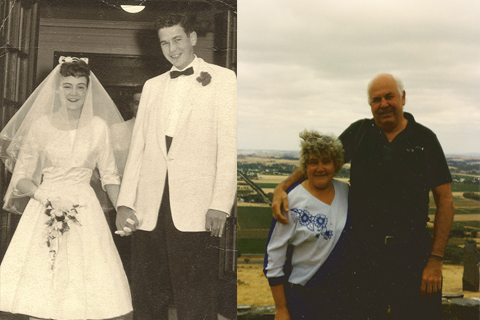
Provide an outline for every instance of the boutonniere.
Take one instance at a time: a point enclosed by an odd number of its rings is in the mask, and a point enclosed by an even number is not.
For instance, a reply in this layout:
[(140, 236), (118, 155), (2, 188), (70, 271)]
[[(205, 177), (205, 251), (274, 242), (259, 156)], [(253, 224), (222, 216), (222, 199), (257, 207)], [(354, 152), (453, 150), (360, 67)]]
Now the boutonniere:
[(206, 86), (210, 83), (212, 78), (210, 74), (207, 72), (201, 72), (199, 77), (196, 78), (197, 81), (203, 85), (201, 86)]

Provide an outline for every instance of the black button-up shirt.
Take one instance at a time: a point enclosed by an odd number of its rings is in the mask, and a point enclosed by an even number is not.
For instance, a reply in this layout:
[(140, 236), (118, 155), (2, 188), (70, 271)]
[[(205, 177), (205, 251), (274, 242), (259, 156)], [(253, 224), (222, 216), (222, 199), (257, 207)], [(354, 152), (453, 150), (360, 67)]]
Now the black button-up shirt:
[(452, 181), (444, 154), (436, 136), (432, 131), (416, 122), (411, 114), (403, 113), (408, 122), (406, 128), (395, 137), (393, 141), (389, 142), (383, 131), (378, 128), (373, 119), (368, 119), (357, 121), (344, 131), (340, 137), (345, 149), (345, 162), (351, 161), (350, 181), (351, 185), (349, 204), (353, 219), (354, 227), (361, 232), (368, 232), (367, 236), (403, 235), (412, 231), (425, 229), (428, 218), (429, 191), (435, 187)]

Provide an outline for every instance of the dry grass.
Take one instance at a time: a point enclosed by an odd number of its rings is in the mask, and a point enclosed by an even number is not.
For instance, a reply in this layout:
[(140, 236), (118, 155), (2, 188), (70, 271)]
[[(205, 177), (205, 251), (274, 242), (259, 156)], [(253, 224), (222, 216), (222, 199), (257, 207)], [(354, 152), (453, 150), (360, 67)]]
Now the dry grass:
[(268, 282), (263, 273), (263, 264), (239, 264), (237, 271), (237, 305), (254, 305), (258, 306), (269, 305), (274, 305), (273, 300)]
[[(239, 261), (237, 276), (237, 305), (254, 305), (258, 306), (269, 305), (274, 305), (273, 301), (268, 283), (263, 273), (263, 265), (259, 262), (263, 261), (263, 257), (242, 257)], [(477, 292), (463, 291), (462, 288), (463, 266), (459, 265), (444, 265), (443, 269), (444, 281), (443, 287), (444, 285), (443, 293), (449, 293), (454, 294), (463, 292), (465, 298), (480, 298), (480, 293)], [(250, 259), (249, 263), (245, 263), (244, 259)]]
[(270, 175), (258, 174), (258, 179), (252, 180), (256, 183), (280, 183), (287, 178), (287, 176), (279, 175)]

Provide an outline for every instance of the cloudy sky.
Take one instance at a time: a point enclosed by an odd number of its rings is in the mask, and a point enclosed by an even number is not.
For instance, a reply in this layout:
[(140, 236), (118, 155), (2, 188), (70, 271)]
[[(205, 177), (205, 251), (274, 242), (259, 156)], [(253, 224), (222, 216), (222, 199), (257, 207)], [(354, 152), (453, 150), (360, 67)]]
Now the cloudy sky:
[(362, 0), (238, 0), (238, 149), (299, 150), (298, 133), (305, 128), (318, 130), (324, 133), (338, 135), (351, 123), (361, 118), (372, 118), (366, 92), (367, 82), (381, 71), (397, 75), (405, 82), (406, 102), (404, 110), (413, 114), (416, 120), (434, 131), (447, 154), (480, 152), (480, 21), (480, 0), (404, 0), (400, 1)]

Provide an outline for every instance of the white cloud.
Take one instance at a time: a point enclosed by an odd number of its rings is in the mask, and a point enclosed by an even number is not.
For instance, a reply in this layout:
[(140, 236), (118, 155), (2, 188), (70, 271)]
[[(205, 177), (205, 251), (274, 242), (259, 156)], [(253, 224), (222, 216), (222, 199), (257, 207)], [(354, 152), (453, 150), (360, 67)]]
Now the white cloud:
[(392, 72), (404, 80), (407, 94), (406, 111), (412, 112), (418, 121), (435, 131), (446, 152), (479, 152), (480, 121), (480, 28), (477, 20), (480, 15), (480, 2), (473, 0), (459, 2), (412, 0), (398, 2), (367, 0), (362, 1), (346, 0), (340, 1), (240, 0), (239, 4), (238, 51), (239, 132), (238, 146), (242, 149), (251, 148), (293, 150), (298, 148), (298, 133), (305, 128), (313, 128), (328, 133), (340, 134), (351, 122), (371, 115), (366, 96), (366, 84), (378, 72)]

